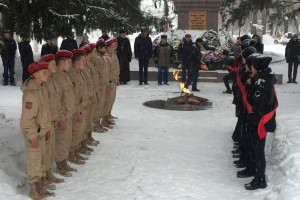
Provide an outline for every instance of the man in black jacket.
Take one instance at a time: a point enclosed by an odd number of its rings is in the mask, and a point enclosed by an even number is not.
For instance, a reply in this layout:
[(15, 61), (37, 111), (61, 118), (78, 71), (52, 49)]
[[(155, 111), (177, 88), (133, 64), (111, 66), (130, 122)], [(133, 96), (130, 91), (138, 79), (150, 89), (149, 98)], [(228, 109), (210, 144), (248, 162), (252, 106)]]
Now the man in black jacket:
[(22, 79), (22, 83), (24, 83), (27, 78), (30, 77), (30, 74), (27, 69), (30, 64), (34, 62), (32, 49), (29, 40), (25, 38), (24, 37), (22, 41), (18, 43), (20, 56), (21, 58), (22, 66), (23, 70)]
[(254, 49), (255, 48), (257, 52), (258, 53), (263, 54), (264, 50), (264, 45), (261, 40), (261, 37), (259, 35), (255, 34), (252, 36), (252, 39), (256, 40), (255, 41)]
[(74, 33), (72, 33), (69, 38), (63, 40), (61, 44), (60, 50), (64, 50), (71, 51), (75, 49), (78, 49), (78, 46), (77, 42), (74, 38)]
[(190, 70), (192, 67), (192, 56), (193, 43), (191, 39), (191, 35), (190, 34), (186, 34), (182, 41), (180, 43), (178, 50), (178, 59), (182, 66), (182, 83), (185, 83), (186, 81), (186, 76), (188, 70), (188, 74), (190, 74)]
[(53, 44), (52, 39), (47, 39), (46, 41), (47, 43), (42, 45), (41, 53), (41, 57), (48, 54), (53, 54), (55, 55), (58, 50), (58, 49), (57, 45)]
[(187, 90), (189, 86), (192, 82), (192, 91), (200, 92), (199, 91), (201, 90), (197, 89), (197, 85), (199, 74), (199, 70), (201, 67), (201, 51), (203, 47), (202, 46), (203, 42), (202, 38), (197, 38), (195, 44), (194, 43), (190, 50), (190, 55), (188, 56), (192, 56), (188, 59), (190, 59), (188, 62), (190, 67), (189, 68), (188, 73), (189, 71), (188, 79), (185, 84), (185, 88), (187, 88)]
[(152, 56), (152, 42), (150, 37), (149, 36), (149, 32), (147, 28), (143, 28), (141, 31), (141, 33), (135, 40), (134, 49), (135, 59), (139, 61), (139, 85), (142, 85), (143, 81), (145, 85), (149, 85), (148, 82), (148, 68), (149, 60)]
[(104, 41), (106, 41), (110, 38), (107, 34), (107, 31), (105, 30), (102, 31), (102, 36), (98, 38), (101, 39), (101, 38), (104, 39)]
[(6, 30), (8, 31), (4, 31), (4, 47), (2, 52), (1, 53), (4, 69), (3, 78), (4, 78), (3, 85), (8, 85), (8, 79), (10, 79), (10, 85), (15, 86), (14, 74), (15, 74), (14, 68), (15, 62), (16, 47), (16, 43), (14, 39), (12, 38), (11, 37), (10, 31)]
[(129, 39), (125, 37), (125, 32), (122, 28), (122, 30), (120, 30), (120, 35), (117, 39), (118, 46), (117, 51), (117, 55), (119, 60), (120, 68), (120, 83), (121, 85), (126, 84), (130, 81), (130, 68), (129, 64), (131, 61), (132, 54), (131, 45)]
[[(295, 34), (290, 40), (287, 44), (285, 51), (285, 55), (286, 61), (288, 64), (288, 79), (289, 79), (287, 83), (297, 83), (296, 81), (298, 66), (299, 62), (298, 62), (300, 54), (300, 43), (298, 39), (298, 35)], [(292, 71), (293, 65), (294, 63), (293, 78), (292, 77)]]

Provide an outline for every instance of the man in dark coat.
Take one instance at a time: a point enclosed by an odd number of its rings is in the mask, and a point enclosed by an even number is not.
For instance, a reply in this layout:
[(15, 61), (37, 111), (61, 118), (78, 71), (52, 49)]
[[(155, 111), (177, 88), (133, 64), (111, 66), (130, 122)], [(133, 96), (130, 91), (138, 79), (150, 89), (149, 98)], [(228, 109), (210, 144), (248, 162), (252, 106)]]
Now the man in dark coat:
[(186, 87), (187, 89), (192, 82), (192, 91), (200, 92), (199, 91), (201, 90), (197, 89), (197, 85), (199, 74), (199, 70), (201, 67), (201, 51), (203, 48), (202, 46), (203, 42), (202, 38), (197, 38), (195, 44), (194, 43), (191, 49), (191, 53), (190, 62), (189, 60), (190, 65), (188, 79), (185, 84), (185, 89)]
[(141, 31), (141, 33), (135, 40), (134, 49), (135, 59), (139, 61), (139, 85), (142, 85), (143, 81), (145, 85), (149, 85), (148, 82), (148, 68), (149, 60), (152, 56), (152, 42), (150, 37), (149, 36), (149, 32), (147, 28), (143, 28)]
[(193, 43), (191, 39), (191, 35), (190, 34), (186, 34), (182, 41), (180, 43), (178, 50), (178, 59), (182, 66), (182, 83), (185, 83), (186, 81), (186, 76), (188, 70), (188, 74), (190, 74), (190, 70), (192, 67), (192, 49)]
[(74, 34), (73, 32), (69, 38), (63, 40), (61, 44), (60, 50), (66, 50), (71, 51), (75, 49), (78, 49), (78, 45), (76, 40), (74, 38)]
[[(287, 83), (297, 83), (296, 81), (298, 66), (299, 62), (298, 62), (300, 54), (300, 43), (298, 39), (298, 35), (295, 34), (290, 40), (287, 44), (285, 51), (285, 55), (286, 61), (288, 64), (288, 79), (289, 79)], [(293, 65), (294, 63), (293, 78), (292, 77), (292, 71)]]
[(20, 56), (21, 57), (21, 61), (23, 70), (22, 79), (22, 83), (24, 83), (27, 78), (30, 77), (30, 74), (27, 69), (30, 64), (34, 62), (32, 49), (29, 40), (25, 38), (24, 37), (22, 41), (18, 43)]
[(110, 38), (107, 34), (107, 31), (105, 30), (102, 31), (102, 36), (98, 38), (101, 39), (101, 38), (104, 39), (104, 41), (106, 41)]
[(3, 85), (8, 85), (8, 79), (10, 79), (10, 85), (15, 86), (14, 74), (15, 74), (14, 68), (15, 64), (15, 60), (16, 48), (17, 48), (15, 40), (12, 38), (11, 37), (10, 31), (4, 31), (4, 47), (2, 53), (1, 51), (1, 56), (3, 63), (4, 68), (3, 79), (4, 77)]
[(155, 62), (158, 66), (158, 85), (162, 85), (162, 81), (164, 81), (164, 85), (168, 85), (169, 68), (173, 60), (173, 55), (174, 55), (172, 46), (167, 42), (167, 35), (161, 35), (161, 42), (157, 45), (155, 46), (154, 53)]
[(263, 54), (264, 50), (264, 45), (261, 40), (261, 37), (259, 35), (255, 34), (252, 36), (252, 39), (256, 40), (255, 41), (254, 49), (255, 48), (257, 52), (258, 53)]
[(131, 61), (132, 54), (131, 45), (129, 39), (125, 37), (125, 32), (124, 30), (120, 30), (120, 35), (117, 39), (118, 46), (117, 51), (117, 55), (119, 60), (120, 68), (120, 84), (128, 84), (126, 83), (130, 81), (130, 68), (129, 64)]
[(85, 34), (84, 36), (83, 34), (82, 40), (79, 46), (80, 47), (84, 46), (85, 45), (90, 43), (89, 38), (87, 34)]
[(48, 54), (53, 54), (55, 55), (58, 50), (58, 49), (57, 45), (53, 44), (52, 39), (47, 39), (46, 41), (47, 43), (42, 45), (41, 53), (41, 57)]

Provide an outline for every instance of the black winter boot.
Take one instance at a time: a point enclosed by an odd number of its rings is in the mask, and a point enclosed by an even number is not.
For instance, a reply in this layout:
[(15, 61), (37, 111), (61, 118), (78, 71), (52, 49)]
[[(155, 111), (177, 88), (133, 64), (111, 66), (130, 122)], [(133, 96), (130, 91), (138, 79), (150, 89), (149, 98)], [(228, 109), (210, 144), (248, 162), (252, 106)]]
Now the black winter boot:
[(245, 188), (246, 190), (250, 190), (263, 189), (267, 187), (267, 185), (266, 181), (265, 176), (262, 178), (254, 178), (250, 183), (246, 184), (245, 183)]

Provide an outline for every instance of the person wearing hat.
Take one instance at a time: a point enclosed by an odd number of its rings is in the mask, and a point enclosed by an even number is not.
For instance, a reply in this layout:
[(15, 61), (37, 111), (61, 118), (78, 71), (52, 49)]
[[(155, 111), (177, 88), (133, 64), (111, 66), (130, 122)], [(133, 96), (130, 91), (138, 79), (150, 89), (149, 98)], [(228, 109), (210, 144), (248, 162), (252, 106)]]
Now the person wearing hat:
[(131, 45), (129, 40), (126, 36), (125, 38), (125, 30), (121, 29), (120, 31), (120, 35), (117, 39), (118, 46), (117, 49), (117, 55), (119, 60), (120, 68), (120, 83), (121, 85), (126, 84), (130, 81), (130, 68), (129, 63), (131, 62), (132, 54)]
[[(285, 51), (285, 55), (286, 61), (288, 64), (288, 79), (289, 79), (287, 83), (295, 83), (297, 84), (296, 80), (298, 67), (300, 55), (300, 43), (298, 39), (298, 35), (294, 34), (296, 35), (293, 35), (289, 42), (287, 44)], [(292, 74), (292, 69), (293, 71), (293, 77)], [(294, 66), (294, 70), (293, 68)]]
[(55, 55), (57, 53), (58, 49), (57, 45), (53, 43), (51, 38), (47, 39), (45, 44), (42, 45), (41, 53), (41, 57), (48, 54), (53, 54)]
[(105, 41), (106, 41), (111, 38), (109, 37), (106, 30), (102, 30), (102, 36), (98, 38), (100, 39), (98, 40), (103, 39)]
[(149, 60), (152, 56), (152, 42), (150, 37), (149, 36), (149, 30), (146, 28), (142, 28), (141, 32), (138, 37), (135, 38), (134, 49), (135, 58), (139, 63), (139, 85), (141, 85), (144, 83), (145, 85), (149, 85), (148, 82), (148, 70)]
[(162, 81), (164, 81), (164, 85), (168, 85), (169, 68), (171, 64), (173, 61), (173, 54), (174, 56), (173, 48), (167, 41), (167, 35), (161, 35), (161, 42), (157, 45), (156, 46), (154, 50), (154, 55), (155, 63), (157, 64), (158, 68), (158, 84), (161, 85), (162, 85)]
[(117, 39), (115, 38), (110, 38), (110, 39), (106, 41), (107, 46), (107, 50), (104, 56), (104, 60), (106, 61), (109, 71), (108, 81), (108, 93), (106, 93), (105, 103), (104, 104), (105, 106), (104, 111), (105, 115), (103, 119), (102, 118), (103, 124), (103, 126), (107, 128), (113, 128), (109, 125), (113, 125), (116, 123), (112, 120), (118, 118), (113, 116), (112, 117), (111, 111), (112, 113), (113, 106), (115, 102), (116, 96), (117, 86), (121, 85), (120, 84), (119, 79), (120, 70), (118, 58), (116, 54), (117, 44)]
[(84, 46), (85, 45), (90, 43), (89, 40), (89, 38), (87, 34), (85, 34), (84, 36), (83, 34), (82, 41), (79, 46), (80, 47)]
[(194, 44), (191, 39), (191, 35), (190, 34), (186, 34), (184, 38), (182, 40), (179, 45), (178, 52), (178, 57), (180, 64), (181, 62), (182, 70), (182, 83), (185, 83), (186, 81), (186, 74), (190, 74), (190, 69), (192, 68), (193, 62), (192, 64), (193, 58), (193, 44)]
[(252, 37), (253, 40), (255, 40), (255, 44), (254, 46), (257, 52), (258, 53), (263, 54), (264, 50), (264, 43), (263, 45), (262, 40), (260, 36), (256, 34), (255, 33)]
[(192, 91), (198, 92), (201, 91), (197, 88), (197, 84), (199, 75), (199, 70), (201, 67), (202, 63), (201, 59), (202, 55), (201, 56), (201, 51), (203, 48), (202, 43), (203, 45), (203, 41), (202, 38), (197, 38), (195, 43), (192, 47), (192, 59), (190, 62), (190, 70), (188, 70), (189, 73), (188, 78), (185, 84), (185, 88), (188, 88), (191, 83), (192, 83)]
[(254, 179), (249, 183), (244, 185), (246, 190), (250, 190), (263, 189), (267, 187), (267, 184), (265, 176), (266, 163), (265, 154), (265, 144), (266, 140), (267, 132), (274, 132), (276, 128), (276, 110), (278, 106), (278, 103), (274, 87), (276, 80), (275, 74), (270, 73), (273, 71), (268, 67), (273, 58), (266, 56), (260, 55), (253, 58), (252, 62), (251, 71), (251, 76), (252, 80), (247, 95), (247, 101), (249, 105), (248, 116), (248, 121), (249, 125), (247, 129), (248, 129), (249, 134), (252, 138), (252, 148), (254, 160)]
[(86, 78), (83, 73), (83, 70), (85, 66), (85, 56), (86, 52), (82, 49), (72, 50), (73, 55), (72, 58), (72, 66), (68, 72), (68, 75), (72, 83), (74, 89), (76, 110), (73, 117), (72, 128), (72, 138), (69, 156), (68, 160), (75, 164), (81, 165), (85, 163), (86, 158), (84, 158), (79, 154), (79, 150), (82, 146), (82, 142), (84, 141), (86, 134), (87, 120), (87, 116), (90, 109), (90, 103), (87, 91)]
[(78, 45), (76, 39), (75, 41), (74, 37), (75, 39), (74, 32), (72, 32), (69, 37), (63, 40), (61, 44), (60, 50), (64, 50), (71, 51), (75, 49), (78, 49)]
[(45, 196), (54, 196), (54, 193), (47, 191), (42, 184), (43, 170), (43, 153), (45, 149), (45, 142), (50, 139), (52, 134), (51, 129), (52, 129), (50, 108), (48, 102), (48, 94), (45, 87), (45, 82), (47, 82), (49, 76), (48, 67), (48, 63), (42, 62), (34, 62), (28, 67), (28, 71), (32, 76), (25, 81), (21, 87), (21, 91), (23, 92), (22, 111), (20, 123), (20, 127), (24, 136), (26, 154), (27, 172), (27, 177), (30, 187), (29, 197), (33, 199), (41, 199)]
[(5, 30), (7, 31), (4, 31), (4, 47), (1, 53), (2, 62), (3, 62), (4, 71), (3, 76), (4, 80), (3, 81), (3, 85), (6, 86), (8, 85), (8, 81), (10, 81), (10, 85), (15, 86), (15, 80), (14, 78), (15, 72), (14, 68), (15, 64), (15, 58), (16, 50), (17, 46), (15, 40), (12, 38), (9, 30)]
[(18, 43), (19, 51), (20, 54), (23, 71), (22, 76), (22, 83), (26, 82), (25, 81), (30, 75), (27, 69), (30, 64), (34, 62), (33, 58), (33, 54), (29, 39), (25, 37), (23, 37), (21, 42)]
[(48, 68), (49, 76), (47, 82), (45, 83), (45, 87), (48, 93), (48, 97), (51, 116), (51, 120), (52, 124), (51, 131), (52, 134), (50, 139), (46, 141), (45, 148), (45, 160), (44, 158), (45, 163), (43, 171), (47, 172), (45, 177), (43, 177), (44, 184), (47, 189), (55, 189), (55, 185), (50, 184), (53, 183), (60, 183), (64, 182), (64, 180), (56, 177), (52, 174), (52, 171), (53, 165), (55, 161), (55, 143), (56, 137), (55, 131), (58, 127), (59, 115), (59, 110), (61, 105), (60, 98), (62, 96), (62, 92), (57, 82), (54, 77), (55, 72), (56, 74), (57, 68), (55, 60), (55, 55), (53, 54), (45, 54), (40, 60), (40, 62), (44, 62), (48, 63)]
[(78, 171), (70, 167), (67, 163), (68, 158), (72, 140), (72, 120), (77, 119), (78, 115), (75, 115), (76, 111), (75, 100), (74, 88), (72, 83), (67, 73), (72, 65), (72, 59), (73, 53), (65, 50), (61, 50), (56, 53), (56, 57), (55, 59), (57, 67), (57, 71), (54, 75), (55, 80), (58, 84), (59, 88), (62, 92), (60, 99), (61, 104), (59, 112), (59, 116), (58, 127), (56, 130), (55, 151), (56, 149), (55, 155), (55, 159), (57, 167), (56, 172), (63, 176), (68, 177), (72, 176), (71, 171)]

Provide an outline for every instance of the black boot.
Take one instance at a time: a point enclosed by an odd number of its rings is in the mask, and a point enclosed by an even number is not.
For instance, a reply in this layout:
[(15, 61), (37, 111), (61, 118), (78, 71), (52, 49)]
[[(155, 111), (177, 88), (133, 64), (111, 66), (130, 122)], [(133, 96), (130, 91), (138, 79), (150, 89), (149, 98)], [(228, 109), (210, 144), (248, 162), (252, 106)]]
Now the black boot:
[(298, 82), (297, 83), (295, 79), (293, 79), (292, 82), (293, 83), (297, 84)]
[(8, 81), (6, 80), (3, 81), (3, 86), (7, 86), (8, 85)]
[(267, 185), (266, 181), (265, 176), (262, 178), (254, 178), (250, 183), (246, 184), (245, 183), (245, 188), (246, 190), (250, 190), (263, 189), (267, 187)]
[(196, 88), (192, 88), (192, 91), (199, 92), (200, 92), (200, 90)]
[(10, 81), (10, 85), (12, 86), (16, 86), (15, 81)]
[(227, 90), (222, 93), (226, 94), (232, 94), (232, 90)]
[(236, 150), (232, 150), (232, 154), (240, 154), (240, 150), (238, 149)]
[(233, 154), (232, 158), (240, 158), (240, 154)]
[(238, 171), (237, 173), (237, 177), (240, 178), (246, 178), (254, 176), (254, 174), (253, 170), (251, 170), (247, 168), (241, 171)]
[(287, 80), (287, 83), (292, 83), (292, 80), (290, 78), (288, 82)]

